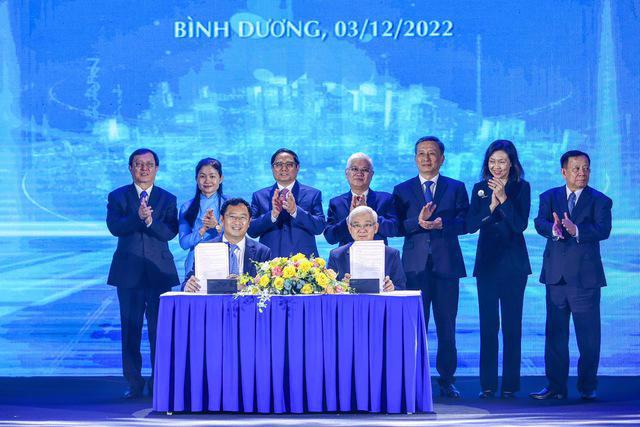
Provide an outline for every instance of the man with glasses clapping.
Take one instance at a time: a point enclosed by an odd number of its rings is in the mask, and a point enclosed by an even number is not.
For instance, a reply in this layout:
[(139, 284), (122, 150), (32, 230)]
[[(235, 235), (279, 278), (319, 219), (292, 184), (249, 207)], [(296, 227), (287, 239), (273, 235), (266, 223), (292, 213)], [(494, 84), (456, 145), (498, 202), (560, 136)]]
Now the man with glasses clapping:
[(270, 248), (272, 257), (286, 257), (297, 253), (301, 253), (307, 256), (318, 253), (315, 237), (323, 232), (326, 223), (322, 205), (321, 192), (314, 188), (301, 184), (297, 180), (300, 164), (297, 154), (291, 150), (284, 148), (280, 148), (271, 157), (272, 172), (276, 183), (253, 193), (251, 205), (252, 217), (248, 233), (251, 237), (258, 238), (260, 242)]
[(357, 206), (370, 206), (377, 214), (378, 229), (374, 236), (374, 240), (384, 240), (387, 244), (387, 238), (398, 235), (397, 215), (395, 209), (392, 194), (385, 192), (372, 190), (370, 186), (374, 173), (373, 160), (367, 155), (360, 152), (351, 155), (347, 161), (345, 173), (350, 189), (350, 191), (331, 199), (328, 212), (327, 225), (324, 235), (328, 243), (342, 246), (350, 242), (354, 241), (348, 229), (347, 217)]

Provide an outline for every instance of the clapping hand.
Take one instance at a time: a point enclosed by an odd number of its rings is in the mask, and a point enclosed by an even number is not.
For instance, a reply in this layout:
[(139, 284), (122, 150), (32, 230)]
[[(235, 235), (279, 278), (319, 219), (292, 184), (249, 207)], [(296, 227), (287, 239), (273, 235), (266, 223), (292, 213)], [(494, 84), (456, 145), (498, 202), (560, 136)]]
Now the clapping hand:
[(153, 210), (150, 206), (147, 205), (147, 199), (146, 197), (141, 200), (140, 206), (138, 212), (139, 218), (145, 222), (148, 226), (151, 223)]
[(213, 210), (209, 209), (204, 216), (202, 222), (203, 220), (203, 225), (200, 229), (199, 232), (202, 237), (206, 231), (210, 229), (216, 228), (218, 226), (218, 222), (215, 217)]
[(561, 226), (561, 222), (558, 216), (555, 212), (553, 212), (554, 224), (553, 222), (552, 230), (552, 234), (559, 238), (560, 239), (564, 239), (562, 228)]
[(293, 192), (288, 191), (286, 195), (285, 199), (282, 204), (282, 208), (283, 208), (292, 216), (296, 213), (297, 207), (295, 198), (292, 193)]
[(567, 231), (571, 236), (575, 236), (577, 231), (577, 228), (575, 224), (569, 219), (568, 214), (569, 213), (565, 212), (564, 217), (561, 221), (562, 225)]
[(490, 178), (488, 183), (489, 188), (493, 191), (493, 197), (495, 197), (499, 203), (504, 203), (507, 198), (505, 191), (505, 183), (501, 179), (495, 178)]
[(350, 208), (350, 212), (351, 211), (357, 207), (360, 206), (367, 206), (365, 200), (364, 196), (353, 196)]
[(272, 197), (272, 214), (271, 212), (272, 217), (277, 219), (283, 208), (283, 205), (281, 200), (280, 199), (280, 191), (276, 188)]
[(437, 205), (432, 202), (428, 202), (422, 209), (419, 215), (418, 220), (419, 225), (423, 228), (427, 230), (436, 229), (442, 229), (442, 219), (439, 217), (432, 221), (428, 221), (428, 218), (430, 218), (436, 209)]

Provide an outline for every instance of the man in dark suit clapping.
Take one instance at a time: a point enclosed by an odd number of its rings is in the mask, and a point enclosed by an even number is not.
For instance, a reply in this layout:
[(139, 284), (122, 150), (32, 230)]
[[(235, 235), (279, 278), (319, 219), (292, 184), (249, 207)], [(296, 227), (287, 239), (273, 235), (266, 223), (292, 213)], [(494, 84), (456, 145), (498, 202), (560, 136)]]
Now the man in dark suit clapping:
[(444, 161), (444, 145), (435, 135), (419, 138), (415, 145), (415, 160), (419, 175), (396, 186), (393, 193), (401, 234), (405, 236), (402, 255), (403, 265), (407, 278), (408, 289), (421, 289), (427, 323), (432, 305), (438, 340), (436, 367), (440, 375), (439, 382), (441, 393), (445, 397), (460, 398), (460, 393), (454, 385), (454, 376), (457, 365), (457, 352), (455, 338), (456, 320), (459, 296), (459, 278), (467, 276), (458, 237), (466, 232), (465, 219), (469, 204), (468, 196), (464, 184), (457, 180), (442, 175), (438, 172)]
[(324, 235), (328, 243), (333, 244), (338, 243), (341, 247), (353, 241), (348, 226), (347, 217), (357, 206), (368, 206), (376, 212), (379, 226), (374, 239), (383, 240), (387, 243), (387, 238), (396, 236), (398, 232), (397, 216), (391, 194), (381, 191), (373, 191), (370, 186), (374, 173), (373, 163), (370, 157), (363, 153), (355, 153), (348, 158), (345, 174), (351, 191), (330, 199), (327, 222)]
[(565, 153), (561, 158), (561, 171), (566, 185), (548, 190), (540, 196), (539, 212), (535, 220), (535, 226), (538, 233), (547, 239), (540, 278), (540, 282), (546, 285), (546, 312), (545, 365), (548, 385), (540, 391), (529, 395), (538, 400), (566, 398), (569, 366), (569, 323), (572, 315), (580, 355), (578, 363), (578, 389), (583, 399), (592, 400), (596, 398), (597, 372), (599, 362), (601, 334), (600, 311), (601, 287), (607, 286), (600, 253), (600, 241), (609, 238), (612, 226), (612, 200), (600, 192), (588, 186), (590, 174), (590, 159), (587, 153), (575, 150)]
[[(160, 295), (179, 283), (174, 260), (167, 243), (177, 235), (178, 225), (176, 196), (153, 184), (160, 164), (157, 154), (151, 150), (143, 148), (135, 151), (129, 156), (129, 169), (134, 183), (118, 188), (109, 194), (106, 220), (109, 231), (118, 238), (117, 248), (113, 256), (107, 283), (117, 287), (121, 321), (123, 374), (129, 385), (123, 397), (128, 399), (141, 397), (144, 387), (144, 380), (141, 375), (142, 359), (140, 349), (144, 317), (146, 313), (152, 367), (154, 362), (156, 331)], [(149, 382), (149, 392), (153, 388)]]
[(271, 156), (271, 167), (276, 183), (253, 193), (251, 205), (251, 221), (248, 232), (251, 237), (258, 238), (261, 243), (270, 248), (272, 257), (286, 257), (299, 252), (307, 256), (318, 253), (315, 237), (323, 232), (326, 223), (322, 205), (322, 196), (320, 191), (312, 187), (297, 182), (297, 176), (300, 169), (300, 164), (297, 154), (291, 150), (284, 148), (280, 148)]

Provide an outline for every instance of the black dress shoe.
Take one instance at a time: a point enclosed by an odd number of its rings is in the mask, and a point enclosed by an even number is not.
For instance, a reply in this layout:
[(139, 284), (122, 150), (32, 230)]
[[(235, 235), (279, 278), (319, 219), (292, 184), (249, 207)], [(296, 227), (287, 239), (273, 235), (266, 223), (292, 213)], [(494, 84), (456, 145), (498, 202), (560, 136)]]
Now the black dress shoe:
[(451, 398), (459, 398), (461, 397), (460, 393), (456, 387), (452, 384), (447, 384), (449, 385), (441, 385), (440, 388), (440, 392), (441, 396)]
[(504, 399), (514, 399), (516, 396), (515, 392), (511, 391), (502, 391), (501, 394), (501, 398)]
[(137, 388), (129, 387), (125, 392), (122, 397), (128, 400), (141, 398), (143, 394), (143, 387), (135, 387)]
[(581, 392), (581, 399), (591, 401), (597, 399), (597, 394), (595, 390), (591, 390), (593, 391), (583, 392)]
[(488, 389), (480, 392), (478, 396), (480, 399), (484, 399), (493, 398), (495, 395), (495, 391)]
[(560, 400), (566, 398), (566, 394), (553, 391), (545, 387), (538, 392), (534, 392), (529, 394), (530, 397), (537, 400)]

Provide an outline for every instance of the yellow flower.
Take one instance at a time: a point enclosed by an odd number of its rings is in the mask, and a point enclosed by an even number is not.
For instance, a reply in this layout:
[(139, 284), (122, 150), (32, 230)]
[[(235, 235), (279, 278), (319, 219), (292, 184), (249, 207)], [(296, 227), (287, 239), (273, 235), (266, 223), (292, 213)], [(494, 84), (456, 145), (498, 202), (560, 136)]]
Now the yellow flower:
[(318, 273), (314, 276), (316, 281), (322, 288), (326, 288), (326, 286), (330, 283), (330, 279), (324, 274), (322, 273)]
[(294, 277), (296, 273), (296, 268), (290, 264), (283, 269), (283, 278), (285, 278), (285, 279)]
[(302, 274), (306, 274), (307, 273), (312, 269), (313, 265), (310, 261), (306, 260), (302, 260), (299, 264), (298, 267), (298, 271), (302, 273)]
[(299, 262), (303, 260), (306, 260), (306, 256), (305, 255), (301, 253), (297, 253), (297, 254), (291, 257), (291, 261), (294, 262)]
[(283, 289), (284, 285), (284, 279), (281, 277), (277, 277), (274, 281), (274, 287), (279, 291)]
[(333, 269), (329, 269), (327, 270), (326, 271), (326, 276), (327, 274), (330, 278), (335, 280), (337, 276), (337, 274)]
[(313, 292), (313, 288), (311, 284), (309, 283), (305, 283), (301, 290), (301, 293), (306, 294), (310, 294)]
[(252, 286), (251, 289), (251, 294), (254, 295), (258, 294), (259, 293), (259, 289), (255, 286)]
[(262, 275), (259, 281), (259, 283), (260, 287), (264, 288), (267, 287), (270, 281), (269, 277), (266, 275)]
[(324, 268), (326, 265), (326, 261), (322, 258), (315, 258), (315, 261), (317, 265), (321, 268)]

